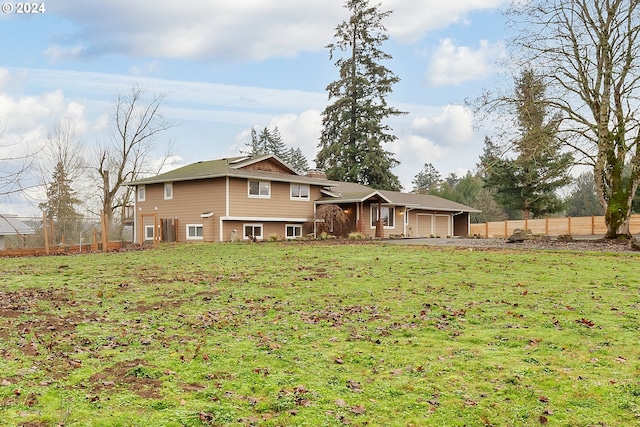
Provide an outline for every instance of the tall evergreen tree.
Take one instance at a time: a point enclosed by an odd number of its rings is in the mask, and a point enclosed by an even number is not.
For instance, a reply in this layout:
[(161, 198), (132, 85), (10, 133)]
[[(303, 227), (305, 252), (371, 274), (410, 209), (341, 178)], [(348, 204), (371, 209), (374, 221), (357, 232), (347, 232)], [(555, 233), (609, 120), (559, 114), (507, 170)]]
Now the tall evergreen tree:
[(576, 178), (572, 184), (570, 193), (566, 201), (567, 205), (567, 215), (574, 217), (597, 215), (604, 215), (604, 210), (600, 204), (597, 196), (595, 183), (592, 172), (584, 172)]
[(338, 52), (345, 52), (347, 56), (338, 58), (335, 63), (339, 70), (339, 79), (329, 84), (326, 89), (333, 103), (326, 107), (323, 113), (323, 125), (316, 162), (318, 167), (324, 169), (330, 179), (361, 183), (378, 189), (401, 190), (401, 185), (397, 176), (390, 170), (399, 164), (391, 152), (384, 150), (383, 145), (394, 141), (398, 138), (390, 133), (391, 129), (383, 120), (405, 113), (387, 105), (386, 97), (392, 92), (392, 86), (399, 81), (398, 77), (380, 62), (391, 59), (390, 55), (381, 50), (382, 43), (388, 39), (382, 20), (390, 15), (391, 11), (380, 12), (377, 6), (370, 7), (367, 0), (347, 0), (345, 7), (351, 12), (351, 17), (337, 26), (335, 36), (336, 42), (328, 45), (331, 61)]
[(58, 161), (55, 167), (51, 181), (46, 190), (47, 201), (39, 204), (39, 208), (43, 210), (47, 217), (52, 218), (56, 221), (56, 233), (58, 236), (70, 233), (77, 223), (79, 216), (75, 207), (80, 201), (72, 187), (72, 181), (62, 161)]
[(302, 173), (309, 170), (308, 161), (300, 148), (287, 147), (283, 140), (277, 125), (272, 131), (266, 127), (259, 132), (254, 128), (251, 129), (251, 140), (245, 144), (249, 149), (243, 153), (253, 156), (267, 154), (274, 154), (291, 166), (298, 172)]
[(293, 167), (296, 171), (300, 173), (306, 173), (309, 169), (308, 160), (304, 155), (299, 147), (294, 149), (292, 146), (287, 152), (285, 159), (288, 164)]
[(485, 178), (485, 185), (494, 190), (495, 199), (505, 208), (522, 211), (526, 220), (532, 215), (538, 217), (564, 209), (564, 203), (555, 192), (570, 182), (568, 170), (573, 161), (572, 155), (561, 152), (559, 142), (556, 137), (559, 122), (559, 118), (555, 116), (549, 117), (545, 96), (545, 88), (542, 80), (531, 70), (525, 70), (516, 82), (515, 93), (515, 109), (519, 134), (513, 142), (513, 147), (516, 157), (511, 159), (499, 158), (494, 147), (485, 145), (485, 156), (487, 156), (487, 174)]
[(415, 175), (414, 179), (412, 181), (413, 186), (412, 193), (426, 194), (438, 188), (442, 182), (441, 176), (439, 172), (432, 163), (427, 163), (419, 173)]

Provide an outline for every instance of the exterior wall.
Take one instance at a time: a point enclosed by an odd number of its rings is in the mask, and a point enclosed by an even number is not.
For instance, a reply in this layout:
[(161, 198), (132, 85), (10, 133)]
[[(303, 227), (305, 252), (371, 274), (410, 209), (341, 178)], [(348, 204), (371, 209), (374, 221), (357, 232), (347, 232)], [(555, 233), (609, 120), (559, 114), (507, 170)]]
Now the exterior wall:
[(257, 217), (262, 218), (266, 217), (275, 218), (303, 218), (307, 219), (313, 217), (314, 201), (322, 196), (318, 187), (311, 187), (309, 200), (292, 200), (290, 196), (290, 183), (270, 181), (270, 198), (252, 197), (248, 196), (248, 179), (230, 178), (230, 208), (228, 214), (231, 217)]
[(313, 231), (306, 228), (304, 223), (274, 221), (254, 220), (247, 220), (245, 221), (223, 221), (223, 241), (232, 241), (232, 234), (235, 229), (237, 241), (247, 240), (243, 238), (245, 224), (260, 224), (263, 230), (263, 234), (261, 240), (269, 240), (272, 235), (276, 235), (279, 240), (285, 240), (286, 225), (302, 225), (302, 237)]
[[(203, 241), (209, 242), (218, 240), (219, 232), (219, 222), (214, 219), (225, 211), (225, 178), (213, 179), (173, 183), (173, 198), (168, 200), (164, 200), (164, 184), (145, 184), (145, 201), (136, 201), (137, 211), (136, 215), (139, 224), (140, 215), (145, 214), (141, 226), (153, 225), (153, 214), (157, 214), (158, 220), (178, 218), (176, 234), (178, 242), (192, 241), (187, 239), (186, 224), (203, 224)], [(201, 213), (214, 211), (214, 216), (207, 218), (202, 218)], [(138, 229), (136, 238), (140, 237), (140, 229)]]

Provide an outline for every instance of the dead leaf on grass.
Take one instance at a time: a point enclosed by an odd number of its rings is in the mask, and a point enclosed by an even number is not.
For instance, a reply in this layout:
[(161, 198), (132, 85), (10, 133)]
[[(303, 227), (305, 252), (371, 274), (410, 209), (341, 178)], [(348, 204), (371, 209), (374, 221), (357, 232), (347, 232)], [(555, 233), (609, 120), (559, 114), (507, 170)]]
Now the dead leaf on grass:
[(356, 392), (363, 392), (362, 386), (361, 383), (353, 380), (348, 380), (347, 382), (347, 386), (351, 391)]
[(358, 415), (364, 414), (366, 411), (365, 407), (362, 405), (356, 405), (351, 408), (351, 412)]

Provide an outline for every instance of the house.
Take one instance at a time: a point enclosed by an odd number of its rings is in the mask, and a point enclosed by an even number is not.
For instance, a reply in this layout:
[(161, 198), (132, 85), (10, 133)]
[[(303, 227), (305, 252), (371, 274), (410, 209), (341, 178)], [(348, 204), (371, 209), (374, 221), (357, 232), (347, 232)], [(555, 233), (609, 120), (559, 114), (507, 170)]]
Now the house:
[(375, 190), (363, 185), (327, 180), (324, 174), (313, 171), (302, 176), (275, 155), (262, 155), (228, 158), (194, 163), (157, 176), (141, 179), (126, 184), (135, 187), (135, 210), (134, 233), (136, 242), (157, 240), (186, 242), (191, 241), (216, 242), (253, 239), (261, 240), (273, 235), (288, 239), (298, 238), (316, 231), (307, 225), (322, 204), (339, 205), (348, 217), (351, 229), (368, 236), (388, 237), (392, 235), (412, 237), (447, 236), (467, 236), (469, 228), (469, 214), (478, 210), (434, 196)]
[(18, 219), (16, 215), (12, 215), (0, 214), (0, 250), (4, 250), (5, 246), (5, 242), (4, 240), (5, 236), (22, 236), (31, 235), (35, 234), (35, 230)]

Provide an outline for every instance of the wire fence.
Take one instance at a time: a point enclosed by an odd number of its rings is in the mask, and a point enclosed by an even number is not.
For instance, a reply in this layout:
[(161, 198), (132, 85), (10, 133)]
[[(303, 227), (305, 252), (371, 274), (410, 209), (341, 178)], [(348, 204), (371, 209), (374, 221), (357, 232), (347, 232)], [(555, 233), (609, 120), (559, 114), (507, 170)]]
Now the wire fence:
[(122, 242), (127, 243), (133, 241), (133, 225), (117, 220), (107, 220), (103, 217), (97, 216), (80, 216), (69, 218), (51, 218), (31, 216), (4, 215), (0, 214), (0, 251), (39, 248), (50, 248), (54, 251), (67, 251), (74, 252), (79, 251), (100, 250), (104, 242)]

